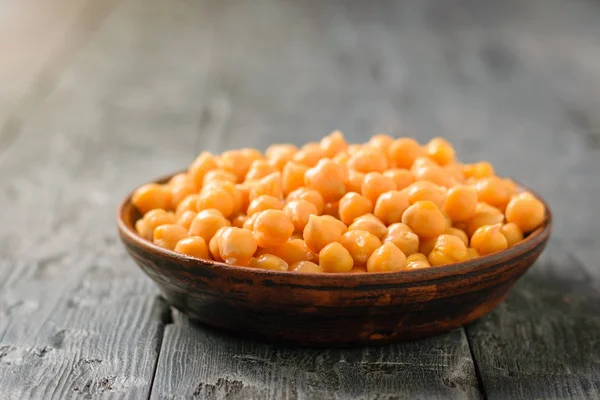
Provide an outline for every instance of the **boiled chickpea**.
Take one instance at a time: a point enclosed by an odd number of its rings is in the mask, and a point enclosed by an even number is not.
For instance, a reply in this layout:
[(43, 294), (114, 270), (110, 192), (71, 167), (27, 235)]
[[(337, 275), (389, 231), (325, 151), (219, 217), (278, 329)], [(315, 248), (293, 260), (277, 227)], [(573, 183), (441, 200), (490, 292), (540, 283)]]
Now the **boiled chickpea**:
[(188, 237), (188, 231), (180, 225), (174, 224), (169, 224), (167, 225), (162, 225), (158, 227), (154, 230), (153, 236), (154, 242), (157, 245), (170, 250), (174, 250), (178, 242), (182, 239)]
[(420, 269), (427, 268), (431, 267), (431, 266), (428, 259), (424, 254), (419, 253), (415, 253), (407, 257), (407, 260), (406, 269), (410, 270), (411, 269)]
[(437, 206), (432, 201), (418, 201), (407, 208), (402, 217), (402, 222), (410, 227), (419, 237), (428, 238), (440, 235), (445, 232), (447, 226), (445, 217)]
[(399, 138), (391, 144), (388, 150), (388, 155), (391, 167), (408, 169), (412, 167), (413, 163), (417, 158), (422, 156), (425, 153), (419, 143), (412, 139), (408, 138)]
[(425, 146), (425, 150), (426, 154), (440, 165), (446, 165), (454, 161), (455, 155), (455, 151), (453, 147), (445, 140), (441, 138), (434, 138)]
[(292, 144), (277, 144), (268, 147), (265, 153), (266, 157), (271, 165), (273, 165), (277, 170), (282, 171), (287, 163), (291, 161), (294, 155), (298, 150), (296, 146)]
[(394, 141), (394, 138), (386, 134), (377, 134), (372, 136), (367, 145), (368, 146), (376, 148), (386, 154), (388, 150)]
[(366, 231), (360, 230), (350, 230), (343, 234), (340, 242), (348, 251), (352, 257), (355, 265), (361, 265), (365, 264), (373, 252), (382, 245), (382, 241), (374, 235)]
[(292, 159), (296, 162), (307, 166), (312, 167), (316, 166), (319, 161), (324, 157), (324, 152), (318, 143), (307, 143), (297, 152), (294, 155)]
[(349, 192), (343, 196), (339, 203), (339, 212), (340, 218), (345, 224), (349, 225), (357, 218), (365, 214), (371, 213), (373, 210), (373, 203), (366, 197), (354, 192)]
[(154, 209), (168, 209), (171, 205), (171, 192), (168, 186), (152, 183), (141, 186), (141, 187), (136, 190), (132, 196), (132, 203), (142, 215)]
[(266, 249), (268, 253), (272, 254), (286, 261), (290, 265), (300, 261), (314, 261), (315, 257), (306, 244), (303, 239), (294, 239), (290, 238), (287, 242), (277, 247)]
[(484, 202), (501, 210), (505, 209), (510, 199), (510, 193), (509, 188), (505, 181), (496, 177), (486, 177), (478, 181), (476, 185), (478, 195), (478, 199), (480, 202)]
[(177, 224), (189, 230), (190, 227), (197, 214), (196, 212), (190, 211), (185, 211), (180, 218), (177, 219)]
[(145, 235), (144, 237), (148, 240), (152, 240), (154, 231), (156, 228), (162, 225), (168, 225), (176, 223), (176, 218), (174, 214), (161, 209), (154, 209), (145, 214), (143, 218), (145, 222)]
[(293, 200), (305, 200), (310, 202), (315, 205), (318, 215), (322, 214), (325, 204), (321, 193), (315, 190), (303, 187), (297, 189), (292, 192), (287, 196), (286, 201), (289, 202)]
[(197, 157), (188, 169), (188, 173), (195, 185), (198, 189), (202, 188), (205, 176), (209, 171), (217, 169), (218, 165), (215, 157), (211, 154), (207, 152), (203, 152)]
[(247, 214), (251, 216), (255, 213), (270, 209), (281, 210), (283, 209), (284, 205), (283, 201), (278, 198), (268, 195), (261, 195), (253, 199), (247, 209)]
[(278, 169), (266, 160), (256, 160), (251, 164), (250, 168), (245, 176), (244, 181), (249, 181), (258, 180), (265, 177), (270, 174), (278, 171)]
[(508, 222), (515, 223), (524, 233), (528, 233), (532, 231), (543, 223), (545, 215), (545, 208), (543, 203), (534, 197), (531, 193), (525, 192), (512, 197), (506, 208), (506, 218)]
[(342, 151), (346, 150), (348, 145), (342, 133), (342, 132), (336, 130), (329, 135), (324, 137), (320, 142), (320, 146), (323, 151), (325, 157), (332, 158)]
[(333, 273), (340, 273), (349, 272), (352, 268), (354, 264), (354, 260), (348, 250), (338, 242), (332, 242), (321, 249), (319, 253), (319, 262), (324, 272)]
[(394, 169), (390, 169), (382, 173), (387, 177), (391, 178), (394, 182), (397, 190), (401, 190), (411, 185), (415, 180), (413, 174), (407, 169), (400, 169), (396, 168)]
[(198, 213), (192, 222), (189, 229), (189, 236), (201, 236), (207, 243), (211, 239), (220, 228), (231, 226), (230, 221), (225, 218), (218, 210), (204, 210)]
[(352, 224), (348, 228), (348, 230), (364, 230), (374, 235), (380, 239), (380, 240), (384, 238), (387, 233), (387, 228), (380, 219), (371, 214), (366, 214), (362, 216), (357, 218), (356, 218)]
[(280, 172), (277, 172), (270, 174), (256, 182), (250, 186), (249, 195), (249, 200), (251, 201), (259, 196), (264, 195), (268, 195), (277, 198), (283, 198), (282, 176)]
[(475, 215), (467, 221), (467, 225), (465, 231), (470, 238), (478, 228), (485, 225), (492, 225), (504, 222), (504, 216), (500, 210), (485, 203), (481, 203), (477, 203), (475, 211)]
[(203, 259), (209, 259), (208, 251), (208, 247), (204, 239), (200, 237), (196, 236), (191, 236), (180, 240), (177, 243), (174, 250), (179, 253), (198, 258)]
[(340, 241), (344, 230), (338, 223), (335, 219), (327, 216), (322, 216), (310, 215), (309, 220), (303, 232), (303, 237), (310, 250), (319, 253), (324, 247), (330, 243)]
[(177, 206), (175, 214), (177, 218), (180, 218), (186, 211), (190, 211), (197, 212), (197, 206), (199, 195), (193, 194), (185, 197)]
[(255, 268), (271, 270), (278, 271), (286, 271), (289, 269), (289, 265), (282, 259), (278, 257), (271, 254), (264, 254), (250, 260), (249, 266)]
[(427, 257), (432, 266), (440, 266), (468, 260), (469, 258), (467, 247), (459, 237), (448, 234), (441, 234), (438, 238), (432, 250)]
[(394, 190), (387, 192), (380, 195), (375, 204), (374, 215), (386, 225), (401, 222), (403, 214), (410, 207), (408, 191), (404, 190), (400, 191)]
[(300, 261), (290, 265), (290, 270), (301, 273), (322, 273), (324, 272), (322, 267), (310, 261)]
[(371, 172), (366, 174), (365, 178), (362, 184), (361, 191), (362, 195), (369, 199), (373, 204), (375, 204), (380, 195), (383, 193), (391, 191), (396, 190), (396, 186), (394, 181), (389, 177), (377, 172)]
[(388, 166), (388, 159), (382, 151), (374, 148), (362, 148), (350, 157), (347, 164), (348, 168), (362, 173), (377, 172), (384, 172)]
[(406, 256), (419, 252), (419, 244), (420, 244), (418, 236), (414, 233), (410, 231), (400, 231), (397, 229), (393, 229), (393, 234), (389, 234), (384, 238), (383, 242), (385, 243), (390, 242), (397, 246)]
[(294, 225), (283, 211), (279, 210), (266, 210), (259, 213), (254, 223), (253, 232), (259, 246), (267, 248), (274, 247), (284, 244), (290, 237), (294, 230)]
[(197, 204), (197, 210), (200, 211), (208, 209), (218, 209), (224, 217), (229, 217), (234, 211), (234, 205), (235, 207), (234, 199), (228, 191), (218, 186), (210, 186), (203, 189), (199, 196)]
[(367, 268), (368, 272), (378, 272), (397, 271), (405, 269), (406, 265), (406, 256), (402, 251), (391, 242), (387, 242), (374, 251), (369, 258), (367, 262)]
[(518, 243), (523, 240), (523, 234), (519, 226), (514, 223), (509, 223), (502, 225), (501, 230), (502, 234), (506, 237), (508, 248), (512, 247)]
[(427, 200), (432, 202), (441, 208), (444, 203), (446, 198), (447, 192), (444, 188), (431, 182), (425, 181), (419, 181), (410, 185), (406, 190), (408, 194), (408, 200), (411, 205), (418, 201), (422, 201)]
[(238, 180), (234, 173), (221, 169), (216, 169), (207, 172), (204, 177), (202, 184), (202, 188), (206, 186), (212, 182), (230, 182), (234, 183)]
[(306, 171), (304, 178), (306, 187), (318, 191), (322, 196), (325, 202), (332, 202), (337, 201), (346, 193), (345, 184), (347, 177), (347, 173), (345, 168), (327, 159), (323, 159), (314, 167)]
[(352, 192), (361, 193), (362, 189), (362, 184), (367, 174), (353, 170), (348, 170), (348, 177), (346, 181), (346, 188), (347, 192)]
[(450, 227), (446, 230), (446, 234), (449, 234), (458, 237), (468, 248), (469, 243), (469, 239), (467, 235), (463, 230), (454, 227)]
[(474, 178), (479, 179), (487, 177), (494, 176), (495, 172), (491, 164), (487, 162), (480, 162), (473, 164), (465, 164), (463, 168), (463, 173), (466, 178)]
[(283, 209), (284, 212), (292, 222), (294, 226), (294, 231), (302, 233), (308, 222), (310, 215), (318, 215), (317, 209), (314, 204), (306, 200), (299, 199), (301, 200), (293, 200), (288, 202)]
[(476, 189), (472, 187), (464, 185), (460, 185), (451, 188), (448, 190), (444, 204), (443, 209), (453, 222), (465, 221), (471, 218), (475, 215), (478, 198)]
[(471, 246), (478, 251), (480, 255), (490, 254), (508, 248), (508, 243), (506, 237), (501, 233), (501, 224), (497, 224), (493, 225), (486, 225), (481, 227), (476, 230), (471, 238)]
[(304, 177), (308, 167), (305, 165), (293, 162), (289, 162), (284, 166), (282, 176), (282, 184), (283, 192), (286, 196), (295, 190), (299, 188), (304, 186)]
[(251, 231), (242, 228), (230, 227), (222, 231), (218, 245), (220, 257), (228, 264), (235, 265), (247, 265), (257, 249), (257, 242)]

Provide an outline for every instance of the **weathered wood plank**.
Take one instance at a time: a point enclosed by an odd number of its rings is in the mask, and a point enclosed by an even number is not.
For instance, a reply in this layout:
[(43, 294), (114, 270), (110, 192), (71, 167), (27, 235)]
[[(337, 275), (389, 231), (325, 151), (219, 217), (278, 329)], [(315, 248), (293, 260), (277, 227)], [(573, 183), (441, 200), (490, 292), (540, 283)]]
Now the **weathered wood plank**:
[(136, 268), (117, 240), (114, 220), (117, 203), (135, 185), (163, 172), (180, 168), (192, 160), (202, 106), (203, 76), (201, 72), (208, 61), (204, 56), (210, 49), (210, 13), (188, 13), (193, 6), (183, 2), (173, 4), (132, 0), (124, 2), (110, 17), (65, 71), (48, 99), (24, 125), (19, 139), (0, 162), (0, 203), (12, 205), (0, 211), (0, 329), (0, 399), (94, 397), (106, 395), (139, 399), (149, 395), (164, 327), (170, 318), (167, 306), (157, 298), (155, 286)]
[(534, 399), (563, 398), (600, 398), (600, 388), (600, 292), (592, 286), (598, 286), (579, 262), (565, 249), (556, 242), (552, 242), (533, 270), (517, 283), (509, 298), (496, 311), (466, 328), (487, 397), (491, 399), (521, 398)]

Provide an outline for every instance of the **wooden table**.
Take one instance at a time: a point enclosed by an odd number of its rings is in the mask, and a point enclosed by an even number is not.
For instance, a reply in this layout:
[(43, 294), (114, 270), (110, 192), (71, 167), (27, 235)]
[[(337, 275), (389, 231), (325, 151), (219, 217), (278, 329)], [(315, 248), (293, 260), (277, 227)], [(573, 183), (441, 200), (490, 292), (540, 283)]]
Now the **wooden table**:
[[(23, 3), (40, 12), (55, 10), (48, 18), (29, 20), (36, 35), (0, 41), (1, 46), (29, 38), (34, 42), (17, 48), (34, 57), (22, 65), (7, 55), (0, 64), (18, 66), (5, 73), (0, 95), (0, 399), (100, 398), (319, 399), (482, 398), (600, 398), (600, 150), (600, 3), (589, 0), (513, 0), (503, 1), (419, 0), (372, 2), (353, 0), (318, 1), (114, 0), (107, 2), (53, 0), (61, 9), (36, 0), (5, 3), (9, 10)], [(301, 143), (315, 140), (335, 129), (342, 129), (348, 138), (358, 142), (377, 132), (414, 136), (423, 141), (440, 134), (453, 142), (464, 161), (491, 160), (501, 174), (515, 177), (539, 191), (549, 202), (555, 214), (554, 237), (537, 265), (519, 281), (503, 305), (477, 322), (444, 335), (415, 342), (382, 347), (347, 349), (296, 349), (236, 338), (189, 323), (185, 317), (171, 311), (152, 283), (127, 256), (117, 238), (114, 219), (117, 202), (136, 185), (187, 165), (200, 150), (220, 151), (243, 146), (263, 148), (272, 141)]]

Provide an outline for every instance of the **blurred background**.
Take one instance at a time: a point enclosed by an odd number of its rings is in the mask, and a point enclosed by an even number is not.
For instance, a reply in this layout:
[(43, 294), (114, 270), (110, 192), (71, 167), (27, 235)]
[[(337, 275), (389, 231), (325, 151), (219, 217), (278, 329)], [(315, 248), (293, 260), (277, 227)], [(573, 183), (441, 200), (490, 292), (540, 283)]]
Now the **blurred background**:
[(0, 168), (6, 183), (2, 198), (8, 202), (19, 198), (25, 208), (41, 189), (50, 201), (61, 202), (60, 190), (77, 186), (79, 195), (69, 192), (69, 214), (80, 208), (106, 205), (112, 216), (113, 205), (131, 188), (154, 177), (186, 166), (200, 150), (220, 151), (238, 147), (265, 147), (272, 142), (302, 143), (317, 140), (334, 129), (341, 129), (350, 141), (364, 141), (375, 133), (413, 136), (424, 142), (437, 135), (448, 138), (464, 161), (490, 160), (499, 174), (510, 176), (534, 188), (548, 199), (556, 215), (556, 237), (580, 249), (582, 258), (597, 257), (594, 250), (600, 243), (600, 226), (595, 217), (600, 194), (600, 2), (593, 0), (508, 0), (502, 1), (446, 0), (367, 1), (351, 0), (308, 1), (121, 0), (0, 0)]

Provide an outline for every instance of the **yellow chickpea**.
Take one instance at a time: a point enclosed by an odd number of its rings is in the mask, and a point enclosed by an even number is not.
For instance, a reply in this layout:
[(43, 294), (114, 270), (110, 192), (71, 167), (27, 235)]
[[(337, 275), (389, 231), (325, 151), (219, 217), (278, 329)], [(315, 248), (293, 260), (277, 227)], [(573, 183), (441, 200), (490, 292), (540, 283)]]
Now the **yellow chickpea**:
[(250, 168), (251, 164), (256, 158), (252, 153), (242, 150), (230, 150), (232, 151), (227, 151), (221, 154), (217, 162), (221, 169), (225, 170), (234, 174), (237, 182), (242, 182), (247, 173)]
[(283, 211), (293, 223), (295, 232), (302, 232), (306, 226), (308, 222), (310, 215), (318, 215), (317, 209), (314, 204), (306, 200), (299, 199), (301, 200), (294, 200), (290, 201), (283, 207)]
[(367, 262), (367, 268), (368, 272), (378, 272), (397, 271), (405, 269), (406, 265), (406, 256), (402, 251), (391, 242), (387, 242), (374, 251), (369, 258)]
[(405, 190), (399, 191), (394, 190), (387, 192), (380, 195), (374, 207), (374, 215), (386, 225), (401, 222), (403, 214), (408, 208), (410, 206), (408, 198), (408, 192)]
[(373, 203), (366, 197), (354, 192), (348, 192), (340, 199), (339, 206), (339, 211), (340, 219), (347, 225), (351, 224), (355, 219), (365, 214), (371, 213), (373, 210)]
[(283, 192), (286, 196), (295, 190), (299, 188), (304, 186), (304, 177), (308, 167), (305, 165), (293, 162), (289, 162), (283, 167), (282, 180), (282, 184)]
[(318, 143), (307, 143), (298, 151), (293, 156), (292, 160), (300, 164), (302, 164), (312, 168), (312, 167), (316, 166), (319, 161), (325, 156), (324, 152)]
[(243, 228), (244, 224), (249, 217), (245, 214), (237, 214), (236, 216), (231, 219), (231, 225), (237, 228)]
[(132, 196), (132, 203), (142, 215), (154, 209), (168, 209), (171, 205), (171, 192), (168, 186), (152, 183), (141, 186), (137, 189)]
[(366, 231), (360, 230), (350, 230), (345, 233), (342, 236), (340, 243), (346, 248), (352, 257), (355, 265), (364, 265), (374, 251), (382, 245), (381, 240), (374, 235)]
[(217, 169), (218, 165), (214, 156), (207, 152), (203, 152), (197, 157), (191, 165), (188, 170), (188, 174), (195, 185), (199, 190), (203, 185), (204, 179), (206, 174), (210, 171)]
[(478, 228), (485, 225), (492, 225), (504, 222), (504, 216), (501, 211), (496, 208), (484, 203), (479, 202), (476, 206), (475, 215), (467, 221), (467, 225), (465, 231), (470, 238)]
[(221, 169), (213, 169), (215, 170), (208, 171), (205, 175), (202, 183), (202, 187), (206, 186), (212, 182), (229, 182), (236, 183), (237, 179), (236, 175), (231, 172)]
[(208, 251), (208, 247), (205, 240), (203, 238), (196, 236), (192, 236), (190, 237), (184, 238), (178, 241), (176, 245), (174, 250), (179, 253), (183, 254), (197, 258), (204, 259), (209, 259)]
[(324, 272), (331, 273), (346, 273), (350, 271), (354, 265), (354, 261), (348, 250), (341, 244), (337, 242), (332, 242), (321, 249), (319, 253), (319, 262)]
[(272, 196), (266, 195), (260, 195), (253, 200), (250, 204), (247, 209), (247, 214), (251, 216), (256, 213), (270, 209), (282, 210), (284, 205), (283, 201), (278, 198)]
[(230, 227), (222, 231), (220, 240), (218, 242), (219, 253), (221, 258), (228, 264), (233, 265), (247, 265), (257, 249), (257, 242), (251, 231), (241, 228)]
[(469, 259), (467, 247), (459, 237), (448, 234), (443, 234), (438, 237), (433, 249), (428, 256), (428, 260), (432, 266), (440, 266), (460, 262)]
[(207, 243), (211, 239), (220, 228), (230, 226), (230, 222), (217, 210), (212, 210), (204, 210), (198, 213), (192, 222), (189, 229), (189, 236), (201, 236)]
[(280, 271), (288, 271), (289, 265), (282, 259), (278, 257), (271, 254), (264, 254), (257, 257), (251, 259), (249, 265), (250, 267), (269, 270)]
[(464, 185), (460, 185), (451, 188), (448, 190), (444, 204), (443, 209), (453, 222), (458, 222), (465, 221), (471, 218), (475, 215), (478, 198), (476, 189), (472, 187)]
[(479, 179), (487, 177), (494, 176), (495, 172), (491, 164), (487, 162), (480, 162), (472, 164), (465, 164), (463, 167), (463, 173), (466, 178), (472, 178)]
[(362, 173), (377, 172), (384, 172), (388, 166), (388, 160), (384, 153), (375, 148), (362, 148), (350, 157), (347, 164), (348, 168)]
[(339, 201), (335, 201), (337, 202), (331, 202), (325, 203), (324, 209), (322, 214), (324, 215), (328, 215), (336, 218), (339, 219)]
[(287, 163), (291, 161), (294, 155), (298, 150), (296, 146), (292, 144), (274, 144), (276, 145), (269, 146), (266, 151), (265, 154), (270, 164), (274, 166), (277, 170), (282, 171)]
[(191, 182), (187, 182), (183, 181), (168, 185), (169, 189), (171, 192), (171, 202), (170, 209), (176, 209), (180, 202), (188, 196), (196, 193), (196, 189), (195, 185)]
[(431, 182), (425, 181), (419, 181), (410, 185), (406, 190), (408, 194), (408, 200), (411, 205), (419, 201), (423, 201), (427, 200), (432, 202), (441, 208), (445, 201), (447, 193), (444, 188), (435, 184)]
[(447, 227), (446, 219), (438, 207), (432, 201), (418, 201), (407, 208), (402, 217), (402, 222), (407, 225), (421, 238), (429, 238), (443, 234)]
[(280, 172), (276, 172), (266, 176), (255, 183), (250, 187), (249, 196), (249, 200), (251, 201), (257, 197), (263, 195), (268, 195), (277, 198), (283, 198), (282, 176)]
[(390, 225), (389, 225), (387, 229), (387, 236), (392, 236), (398, 233), (405, 232), (412, 232), (412, 230), (406, 224), (402, 223), (394, 223)]
[(136, 221), (135, 225), (135, 229), (139, 236), (146, 239), (150, 240), (152, 236), (152, 232), (149, 227), (147, 223), (144, 219), (140, 219)]
[(423, 156), (424, 157), (419, 157), (415, 159), (410, 169), (411, 173), (415, 174), (419, 169), (428, 167), (432, 167), (438, 165), (433, 160), (427, 157)]
[(524, 233), (528, 233), (532, 231), (543, 223), (545, 215), (545, 208), (543, 203), (537, 199), (536, 199), (530, 192), (525, 192), (512, 197), (506, 208), (506, 218), (508, 222), (515, 223)]
[(324, 159), (319, 161), (316, 166), (306, 171), (304, 178), (306, 187), (318, 191), (322, 196), (325, 202), (334, 202), (339, 200), (345, 193), (345, 182), (347, 178), (347, 172), (345, 167), (339, 165), (328, 159)]
[(222, 233), (229, 227), (227, 226), (223, 226), (217, 230), (209, 241), (209, 252), (214, 260), (217, 261), (223, 261), (223, 260), (220, 255), (220, 251), (219, 247), (220, 241), (222, 237)]
[(380, 240), (384, 238), (387, 233), (387, 228), (380, 219), (371, 214), (366, 214), (362, 216), (357, 218), (356, 218), (352, 224), (348, 228), (348, 230), (364, 230), (374, 235), (380, 239)]
[(196, 194), (192, 194), (185, 197), (177, 206), (175, 214), (177, 218), (180, 218), (186, 211), (190, 211), (197, 212), (197, 203), (200, 196)]
[(187, 172), (183, 172), (185, 173), (179, 173), (173, 176), (168, 182), (168, 186), (172, 186), (182, 184), (194, 184), (193, 180)]
[(454, 182), (460, 183), (464, 182), (465, 178), (463, 170), (464, 166), (458, 162), (454, 162), (443, 167), (446, 172), (456, 181)]
[(397, 190), (401, 190), (411, 185), (415, 181), (413, 174), (407, 169), (403, 169), (395, 168), (393, 169), (386, 170), (383, 174), (387, 177), (391, 178), (394, 182)]
[(366, 265), (359, 265), (361, 266), (355, 265), (350, 271), (351, 274), (363, 274), (368, 273)]
[(313, 261), (315, 257), (306, 244), (303, 239), (290, 239), (285, 243), (279, 246), (274, 248), (268, 249), (268, 253), (272, 254), (286, 261), (290, 265), (298, 262), (305, 261)]
[(506, 237), (508, 248), (512, 247), (518, 243), (523, 240), (523, 234), (518, 225), (514, 223), (509, 223), (502, 225), (501, 230), (502, 234)]
[(427, 268), (431, 267), (431, 266), (428, 259), (424, 254), (419, 253), (415, 253), (407, 257), (407, 260), (406, 269), (410, 270), (411, 269), (420, 269)]
[(197, 210), (200, 211), (208, 209), (218, 209), (224, 217), (228, 217), (233, 214), (235, 204), (232, 195), (226, 190), (218, 186), (210, 186), (203, 189), (199, 196), (197, 204)]
[(486, 225), (477, 229), (471, 238), (471, 247), (475, 248), (481, 256), (503, 250), (508, 248), (508, 243), (505, 236), (501, 233), (501, 224), (497, 224), (493, 225)]
[(333, 157), (332, 161), (338, 165), (346, 167), (349, 159), (350, 157), (348, 153), (346, 152), (340, 152)]
[(466, 233), (462, 230), (455, 227), (450, 227), (446, 230), (446, 234), (452, 235), (457, 237), (468, 247), (469, 243), (469, 239)]
[(251, 215), (244, 221), (243, 228), (252, 231), (254, 228), (254, 224), (256, 219), (260, 213), (256, 213)]
[(245, 176), (244, 181), (249, 181), (258, 180), (265, 177), (270, 174), (278, 171), (278, 169), (274, 166), (267, 160), (256, 160), (251, 164), (250, 168)]
[(247, 200), (245, 197), (245, 192), (239, 189), (243, 187), (243, 184), (235, 184), (231, 182), (227, 181), (213, 181), (207, 183), (201, 191), (209, 191), (213, 187), (217, 187), (220, 189), (224, 190), (230, 194), (233, 201), (233, 208), (232, 215), (244, 211), (247, 207)]
[(345, 151), (348, 145), (342, 133), (342, 132), (335, 130), (330, 135), (326, 136), (321, 140), (320, 145), (325, 157), (332, 158), (342, 151)]
[[(392, 242), (397, 247), (407, 256), (418, 252), (420, 243), (419, 238), (416, 234), (410, 231), (401, 231), (398, 229), (393, 229), (393, 234), (389, 234), (384, 238), (383, 243)], [(403, 225), (402, 223), (397, 225)]]
[(478, 195), (478, 199), (480, 202), (484, 202), (501, 210), (505, 209), (510, 199), (510, 193), (509, 188), (505, 181), (496, 177), (487, 177), (479, 180), (476, 185)]
[(188, 231), (180, 225), (174, 224), (169, 224), (167, 225), (162, 225), (158, 227), (154, 230), (153, 236), (154, 242), (157, 245), (170, 250), (174, 250), (178, 242), (182, 239), (188, 237)]
[(439, 236), (435, 236), (433, 237), (424, 239), (420, 239), (419, 246), (419, 253), (423, 254), (428, 256), (431, 252), (432, 251)]
[(466, 250), (468, 251), (469, 259), (473, 259), (481, 257), (480, 256), (479, 252), (475, 249), (471, 247), (470, 247)]
[(294, 225), (282, 210), (265, 210), (258, 215), (254, 223), (253, 232), (259, 246), (266, 248), (275, 247), (282, 245), (288, 240), (294, 231)]
[(189, 230), (190, 227), (197, 214), (196, 212), (192, 211), (185, 211), (182, 215), (182, 216), (177, 219), (177, 224)]
[(373, 135), (367, 144), (368, 146), (376, 148), (386, 154), (388, 150), (394, 141), (394, 138), (386, 134), (377, 134)]
[(154, 209), (145, 214), (143, 219), (145, 222), (145, 233), (144, 237), (148, 240), (153, 240), (153, 236), (154, 230), (158, 227), (162, 225), (168, 225), (176, 223), (176, 218), (174, 214), (161, 209)]
[(419, 143), (412, 139), (408, 138), (399, 138), (391, 144), (388, 150), (388, 155), (391, 167), (407, 169), (411, 168), (415, 160), (419, 157), (423, 156), (424, 152)]
[(304, 187), (300, 187), (292, 192), (287, 196), (286, 201), (289, 202), (295, 200), (305, 200), (310, 202), (315, 205), (318, 215), (322, 214), (324, 209), (325, 203), (321, 194), (321, 193), (315, 190)]
[(383, 193), (391, 191), (396, 190), (396, 186), (394, 181), (390, 178), (381, 173), (375, 172), (367, 173), (362, 184), (361, 191), (362, 195), (369, 199), (373, 204), (375, 204), (380, 195)]
[(310, 250), (319, 253), (324, 247), (330, 243), (340, 241), (344, 230), (338, 223), (335, 219), (327, 216), (322, 216), (310, 215), (309, 220), (303, 232), (303, 238)]
[(361, 193), (362, 189), (362, 184), (366, 176), (364, 173), (353, 170), (348, 170), (348, 176), (346, 182), (346, 188), (347, 192), (352, 192)]
[(451, 145), (445, 140), (441, 138), (434, 138), (425, 146), (425, 150), (426, 154), (438, 164), (441, 165), (445, 165), (449, 164), (454, 161), (455, 155), (455, 151)]
[(295, 272), (304, 273), (322, 273), (324, 272), (322, 267), (310, 261), (299, 261), (289, 266), (291, 271)]
[(433, 165), (424, 166), (420, 168), (416, 168), (413, 172), (416, 181), (427, 181), (443, 187), (448, 188), (453, 186), (455, 182), (453, 178), (446, 172), (446, 170), (438, 165), (435, 164)]

